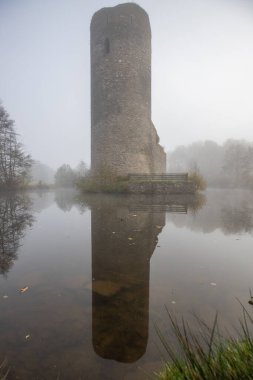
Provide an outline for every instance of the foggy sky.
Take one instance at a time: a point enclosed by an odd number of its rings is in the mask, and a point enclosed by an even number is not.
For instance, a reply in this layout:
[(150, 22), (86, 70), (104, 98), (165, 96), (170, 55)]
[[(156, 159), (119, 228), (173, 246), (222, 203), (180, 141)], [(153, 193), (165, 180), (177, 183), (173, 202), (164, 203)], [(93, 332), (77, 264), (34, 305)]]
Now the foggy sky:
[[(194, 141), (210, 139), (221, 143), (228, 138), (253, 140), (253, 0), (139, 0), (138, 2), (149, 14), (152, 32), (152, 118), (160, 137), (160, 143), (169, 151), (179, 145), (188, 144)], [(64, 163), (76, 166), (79, 161), (90, 162), (90, 82), (89, 27), (91, 18), (94, 12), (102, 7), (115, 5), (121, 2), (114, 0), (0, 0), (0, 97), (11, 118), (15, 119), (17, 132), (21, 135), (27, 151), (35, 158), (55, 168)]]

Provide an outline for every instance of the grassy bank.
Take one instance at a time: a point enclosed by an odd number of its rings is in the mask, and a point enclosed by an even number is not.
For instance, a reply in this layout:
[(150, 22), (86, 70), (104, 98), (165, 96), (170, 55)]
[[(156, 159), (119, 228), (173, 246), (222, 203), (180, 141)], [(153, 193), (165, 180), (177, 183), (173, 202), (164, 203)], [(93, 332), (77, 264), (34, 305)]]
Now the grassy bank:
[(103, 181), (93, 175), (82, 180), (77, 183), (77, 188), (83, 193), (127, 193), (128, 191), (128, 182), (127, 180), (117, 179), (113, 180), (115, 181)]
[(184, 181), (183, 180), (163, 179), (156, 179), (152, 178), (137, 179), (131, 177), (131, 175), (123, 176), (119, 176), (114, 172), (107, 168), (103, 167), (95, 173), (90, 173), (77, 181), (76, 185), (79, 190), (84, 193), (145, 193), (149, 194), (153, 193), (164, 194), (185, 194), (189, 193), (193, 194), (206, 188), (206, 184), (202, 176), (196, 172), (190, 173), (188, 179)]
[(173, 348), (169, 341), (156, 325), (156, 329), (163, 347), (167, 356), (163, 370), (154, 377), (157, 380), (240, 380), (253, 379), (253, 340), (252, 336), (253, 320), (245, 308), (242, 306), (242, 317), (239, 321), (240, 326), (237, 332), (239, 339), (235, 339), (232, 337), (224, 338), (219, 330), (217, 314), (211, 328), (204, 322), (197, 318), (198, 330), (192, 330), (184, 320), (179, 321), (168, 312), (169, 321), (177, 343)]
[(116, 172), (106, 166), (101, 164), (101, 166), (95, 173), (89, 172), (86, 176), (79, 179), (76, 183), (77, 188), (83, 193), (123, 193), (127, 192), (127, 188), (128, 178), (127, 176), (123, 177), (118, 176)]

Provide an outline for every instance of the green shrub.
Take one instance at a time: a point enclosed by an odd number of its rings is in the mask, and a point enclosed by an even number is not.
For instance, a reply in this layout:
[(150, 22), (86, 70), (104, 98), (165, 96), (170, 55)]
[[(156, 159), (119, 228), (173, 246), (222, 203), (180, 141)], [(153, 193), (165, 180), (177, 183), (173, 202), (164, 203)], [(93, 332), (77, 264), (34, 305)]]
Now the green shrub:
[(120, 193), (127, 192), (128, 177), (118, 176), (117, 174), (113, 169), (109, 168), (105, 165), (101, 165), (101, 167), (97, 169), (95, 173), (90, 173), (85, 177), (77, 182), (77, 186), (81, 191), (93, 193), (93, 192)]
[(204, 178), (199, 172), (195, 171), (191, 172), (190, 172), (188, 177), (189, 181), (193, 182), (195, 185), (197, 191), (201, 190), (205, 190), (207, 186), (207, 184)]

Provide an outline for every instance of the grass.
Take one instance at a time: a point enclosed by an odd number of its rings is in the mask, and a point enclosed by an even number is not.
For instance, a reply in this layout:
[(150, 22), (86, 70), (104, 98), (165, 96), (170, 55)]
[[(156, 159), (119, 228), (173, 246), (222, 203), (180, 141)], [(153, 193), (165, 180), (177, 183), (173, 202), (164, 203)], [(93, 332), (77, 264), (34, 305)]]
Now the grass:
[(84, 193), (126, 193), (127, 191), (127, 181), (119, 180), (117, 180), (109, 182), (101, 182), (96, 179), (97, 178), (91, 177), (92, 178), (87, 178), (81, 181), (80, 180), (76, 187)]
[(253, 339), (250, 331), (253, 326), (253, 320), (247, 310), (242, 306), (242, 311), (243, 317), (239, 320), (240, 326), (239, 331), (239, 340), (232, 337), (225, 338), (221, 335), (218, 324), (218, 317), (216, 313), (213, 325), (211, 329), (206, 323), (195, 316), (198, 327), (198, 331), (193, 330), (183, 319), (179, 321), (167, 310), (168, 315), (171, 327), (176, 339), (177, 345), (173, 347), (157, 325), (155, 327), (163, 347), (167, 356), (163, 370), (159, 373), (155, 374), (155, 379), (160, 380), (240, 380), (253, 379)]
[(6, 360), (4, 360), (0, 365), (0, 380), (6, 380), (8, 375), (9, 371), (8, 365)]
[(127, 192), (127, 188), (128, 178), (127, 176), (118, 176), (116, 172), (112, 169), (108, 167), (104, 164), (100, 164), (102, 165), (98, 169), (97, 167), (96, 173), (89, 172), (86, 176), (80, 179), (76, 183), (76, 185), (79, 190), (84, 193), (123, 193)]

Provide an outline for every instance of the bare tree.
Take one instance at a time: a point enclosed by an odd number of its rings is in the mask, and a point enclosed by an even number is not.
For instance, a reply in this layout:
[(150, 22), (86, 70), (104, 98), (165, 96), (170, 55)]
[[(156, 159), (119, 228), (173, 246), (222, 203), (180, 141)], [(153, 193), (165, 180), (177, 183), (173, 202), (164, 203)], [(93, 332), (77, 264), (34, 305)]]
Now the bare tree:
[(75, 184), (77, 177), (75, 172), (68, 164), (64, 164), (58, 168), (55, 175), (55, 182), (56, 186), (61, 187), (73, 187)]
[(88, 171), (89, 171), (86, 163), (85, 162), (81, 160), (77, 166), (75, 170), (76, 174), (77, 174), (77, 178), (80, 179), (84, 178), (88, 173)]
[(0, 187), (16, 187), (21, 185), (25, 183), (28, 178), (29, 172), (32, 162), (30, 155), (25, 154), (22, 144), (18, 141), (18, 137), (15, 131), (14, 126), (14, 121), (10, 119), (9, 115), (0, 103)]
[(224, 163), (223, 167), (225, 174), (229, 175), (234, 186), (252, 187), (253, 181), (253, 144), (245, 141), (232, 140), (228, 140), (224, 145), (225, 150)]

